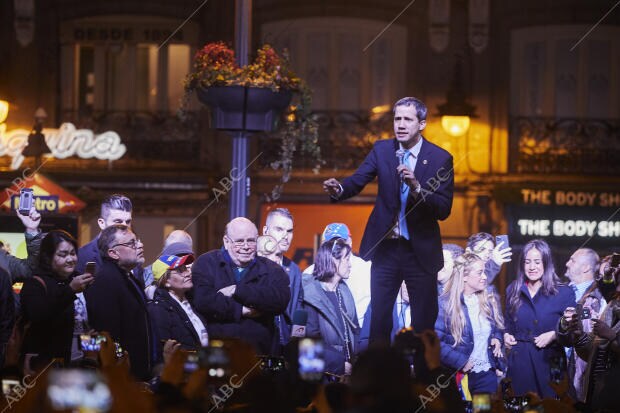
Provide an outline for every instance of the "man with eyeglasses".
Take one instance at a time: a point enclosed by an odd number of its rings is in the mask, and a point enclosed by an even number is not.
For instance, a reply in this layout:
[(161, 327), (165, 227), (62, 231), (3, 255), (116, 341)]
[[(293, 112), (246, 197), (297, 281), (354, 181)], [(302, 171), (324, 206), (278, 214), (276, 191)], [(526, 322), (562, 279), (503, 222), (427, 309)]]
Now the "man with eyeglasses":
[(156, 347), (153, 338), (150, 321), (146, 305), (146, 298), (140, 284), (131, 274), (132, 269), (144, 263), (143, 244), (127, 225), (113, 224), (102, 231), (98, 239), (98, 245), (102, 264), (97, 273), (94, 283), (85, 292), (88, 315), (91, 327), (98, 331), (107, 331), (129, 354), (131, 364), (130, 371), (139, 381), (147, 381), (152, 377), (151, 369)]
[(193, 264), (192, 271), (194, 286), (193, 305), (207, 320), (210, 338), (237, 338), (249, 342), (259, 354), (268, 355), (277, 353), (279, 349), (278, 331), (273, 318), (285, 312), (290, 298), (289, 282), (288, 277), (280, 266), (264, 257), (256, 257), (258, 229), (249, 219), (238, 217), (227, 223), (223, 243), (223, 248), (202, 254)]

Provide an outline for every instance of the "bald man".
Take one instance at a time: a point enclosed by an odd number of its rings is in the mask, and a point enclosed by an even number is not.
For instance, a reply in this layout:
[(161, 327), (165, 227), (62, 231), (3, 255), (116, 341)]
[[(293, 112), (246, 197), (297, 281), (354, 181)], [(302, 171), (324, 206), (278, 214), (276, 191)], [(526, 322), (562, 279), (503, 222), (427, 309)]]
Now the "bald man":
[(224, 248), (204, 253), (193, 263), (192, 270), (194, 287), (193, 306), (206, 318), (209, 338), (237, 338), (252, 344), (258, 354), (278, 354), (279, 340), (273, 317), (285, 313), (290, 297), (289, 278), (280, 265), (256, 254), (258, 233), (257, 227), (248, 219), (240, 217), (234, 219), (227, 224), (223, 240)]

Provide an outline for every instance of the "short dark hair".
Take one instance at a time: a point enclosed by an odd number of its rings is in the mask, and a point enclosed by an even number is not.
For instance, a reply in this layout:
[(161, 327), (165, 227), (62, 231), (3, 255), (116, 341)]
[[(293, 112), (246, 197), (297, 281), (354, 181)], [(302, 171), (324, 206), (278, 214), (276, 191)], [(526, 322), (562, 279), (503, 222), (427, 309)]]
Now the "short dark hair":
[(292, 214), (290, 212), (287, 208), (277, 208), (272, 210), (267, 214), (266, 221), (266, 225), (268, 225), (268, 223), (273, 216), (278, 215), (282, 216), (291, 220), (292, 221), (294, 221), (293, 218)]
[(480, 242), (483, 241), (491, 241), (495, 247), (495, 241), (492, 235), (488, 233), (484, 232), (480, 232), (470, 236), (467, 241), (466, 248), (469, 248), (470, 250), (475, 252), (474, 250), (474, 246)]
[(351, 252), (351, 248), (343, 238), (334, 238), (325, 242), (319, 247), (314, 264), (313, 275), (318, 281), (330, 281), (337, 272), (337, 268), (332, 258), (339, 260), (347, 256)]
[(393, 113), (395, 113), (397, 106), (411, 106), (415, 107), (418, 121), (422, 121), (426, 120), (427, 116), (427, 108), (425, 104), (420, 100), (414, 97), (406, 97), (397, 101), (394, 105), (393, 109)]
[(104, 199), (101, 205), (101, 209), (100, 214), (101, 218), (106, 219), (109, 214), (109, 211), (113, 209), (128, 212), (132, 212), (132, 203), (130, 199), (126, 196), (121, 194), (112, 194)]
[(39, 268), (43, 274), (53, 274), (52, 266), (53, 258), (59, 244), (63, 242), (67, 242), (71, 244), (77, 253), (77, 241), (67, 232), (63, 230), (52, 230), (46, 234), (46, 235), (41, 242), (39, 253)]
[(98, 240), (97, 245), (100, 255), (102, 259), (108, 258), (108, 251), (116, 240), (118, 232), (125, 233), (131, 231), (130, 227), (126, 225), (122, 224), (114, 224), (107, 227), (102, 231)]
[(444, 250), (449, 251), (451, 255), (453, 260), (464, 254), (465, 250), (460, 246), (456, 244), (448, 243), (442, 245), (442, 250)]

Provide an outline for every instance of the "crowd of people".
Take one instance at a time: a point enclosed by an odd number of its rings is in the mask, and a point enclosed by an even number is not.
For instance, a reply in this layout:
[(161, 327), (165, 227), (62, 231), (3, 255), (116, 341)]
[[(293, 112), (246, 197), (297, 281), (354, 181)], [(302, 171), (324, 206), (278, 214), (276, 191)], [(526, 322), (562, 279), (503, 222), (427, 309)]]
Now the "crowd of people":
[[(494, 281), (504, 264), (512, 260), (512, 250), (503, 239), (484, 232), (471, 235), (464, 246), (441, 243), (438, 222), (451, 213), (453, 183), (451, 155), (420, 137), (425, 125), (426, 107), (414, 97), (397, 101), (394, 112), (395, 139), (379, 141), (356, 173), (343, 181), (328, 179), (323, 185), (334, 203), (356, 195), (375, 177), (379, 179), (379, 193), (357, 256), (352, 251), (353, 240), (345, 222), (326, 225), (312, 265), (303, 271), (286, 256), (293, 238), (294, 216), (285, 208), (270, 209), (260, 235), (257, 224), (241, 216), (226, 223), (221, 248), (197, 255), (190, 234), (176, 230), (168, 235), (155, 262), (145, 263), (143, 244), (132, 226), (132, 202), (126, 195), (114, 194), (102, 201), (99, 220), (100, 234), (81, 248), (70, 234), (57, 228), (45, 234), (38, 228), (42, 217), (35, 209), (19, 217), (24, 225), (29, 258), (20, 260), (0, 250), (0, 357), (6, 403), (18, 411), (76, 410), (115, 411), (262, 411), (375, 412), (448, 411), (616, 411), (620, 399), (613, 389), (620, 381), (620, 302), (620, 256), (616, 254), (600, 259), (594, 250), (579, 247), (566, 264), (565, 281), (557, 274), (550, 247), (542, 238), (529, 241), (520, 252), (513, 280), (504, 293), (505, 306)], [(10, 285), (23, 280), (21, 292), (15, 295)], [(303, 343), (304, 364), (299, 363), (298, 352)]]

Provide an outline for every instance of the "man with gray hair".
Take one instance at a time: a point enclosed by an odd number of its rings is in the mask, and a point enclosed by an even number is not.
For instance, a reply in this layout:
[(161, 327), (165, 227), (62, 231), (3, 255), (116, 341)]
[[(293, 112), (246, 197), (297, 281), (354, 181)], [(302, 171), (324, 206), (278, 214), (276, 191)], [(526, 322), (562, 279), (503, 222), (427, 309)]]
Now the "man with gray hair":
[[(607, 303), (599, 290), (595, 277), (597, 273), (600, 259), (598, 254), (594, 250), (587, 248), (582, 248), (575, 251), (566, 263), (566, 276), (570, 281), (569, 285), (574, 290), (577, 304), (582, 307), (581, 316), (588, 312), (590, 316), (581, 320), (582, 331), (587, 333), (592, 331), (592, 324), (591, 319), (599, 319), (602, 312)], [(585, 402), (587, 391), (584, 385), (587, 362), (577, 355), (573, 348), (567, 350), (569, 380), (571, 384), (571, 394), (579, 401)], [(566, 345), (566, 336), (562, 331), (558, 331), (559, 341)]]
[(290, 296), (288, 277), (280, 266), (264, 257), (256, 256), (258, 231), (254, 223), (244, 217), (237, 217), (227, 224), (223, 239), (224, 247), (201, 255), (192, 266), (194, 288), (193, 305), (208, 322), (210, 338), (236, 338), (249, 342), (259, 354), (279, 354), (279, 342), (274, 317), (282, 314), (286, 311)]
[(146, 381), (150, 379), (155, 346), (146, 305), (146, 298), (140, 285), (131, 273), (132, 269), (144, 263), (143, 244), (127, 225), (114, 224), (104, 229), (98, 238), (97, 243), (102, 264), (97, 270), (94, 283), (85, 291), (87, 310), (91, 327), (98, 331), (106, 331), (129, 353), (131, 373), (140, 381)]

